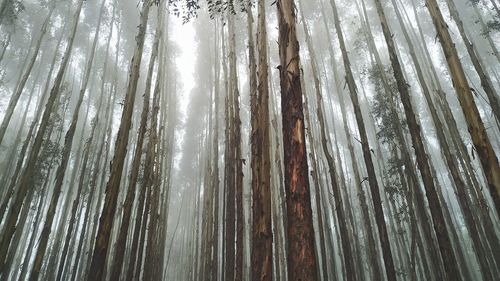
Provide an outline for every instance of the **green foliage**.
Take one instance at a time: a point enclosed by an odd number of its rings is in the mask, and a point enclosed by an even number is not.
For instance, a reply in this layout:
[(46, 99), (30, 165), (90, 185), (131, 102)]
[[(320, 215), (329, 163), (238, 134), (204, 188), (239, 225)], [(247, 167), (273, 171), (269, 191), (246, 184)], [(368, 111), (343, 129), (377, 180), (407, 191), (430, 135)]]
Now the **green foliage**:
[(61, 153), (61, 149), (58, 142), (47, 138), (44, 142), (43, 147), (37, 160), (37, 161), (33, 178), (34, 184), (36, 186), (41, 186), (44, 184), (46, 176), (47, 176), (54, 164), (54, 163)]
[[(397, 113), (397, 109), (391, 109), (391, 104), (397, 104), (395, 97), (397, 93), (397, 85), (395, 80), (391, 74), (391, 71), (389, 67), (384, 67), (384, 74), (381, 71), (379, 67), (375, 67), (368, 70), (368, 75), (369, 81), (375, 86), (375, 94), (373, 106), (373, 112), (377, 121), (379, 130), (376, 137), (384, 143), (393, 143), (395, 139), (398, 127), (404, 127), (405, 123), (404, 120), (401, 120)], [(391, 93), (386, 93), (382, 78), (383, 74), (386, 78)]]
[[(367, 70), (369, 81), (375, 86), (375, 93), (373, 105), (373, 113), (376, 119), (378, 128), (377, 137), (384, 143), (388, 145), (391, 151), (384, 173), (385, 190), (390, 200), (395, 200), (396, 197), (406, 198), (406, 191), (403, 186), (400, 176), (400, 172), (405, 168), (406, 164), (398, 154), (396, 147), (400, 144), (396, 142), (398, 131), (402, 129), (403, 133), (407, 130), (405, 122), (398, 114), (398, 108), (391, 108), (398, 105), (396, 97), (398, 92), (397, 88), (397, 84), (391, 72), (391, 67), (382, 67), (384, 68), (375, 67)], [(403, 204), (396, 209), (394, 215), (396, 220), (403, 222), (408, 220), (408, 207)], [(389, 87), (389, 93), (385, 90), (383, 76), (384, 75)]]
[[(234, 14), (238, 12), (245, 12), (246, 7), (252, 4), (253, 0), (205, 0), (208, 10), (209, 14), (212, 19), (218, 16), (225, 15), (228, 11)], [(200, 0), (168, 0), (169, 10), (172, 14), (178, 17), (182, 18), (183, 22), (186, 23), (192, 19), (197, 17), (197, 13), (200, 8), (201, 10)], [(156, 4), (160, 0), (154, 0)]]
[(498, 20), (491, 20), (487, 22), (487, 28), (488, 32), (496, 31), (496, 32), (500, 31), (500, 21)]
[[(62, 93), (61, 101), (54, 106), (55, 110), (51, 114), (49, 120), (50, 127), (44, 137), (43, 146), (36, 163), (33, 179), (35, 186), (40, 186), (44, 184), (46, 177), (50, 172), (56, 162), (60, 160), (61, 156), (62, 148), (59, 144), (62, 132), (64, 131), (64, 119), (71, 95), (71, 91), (68, 91), (68, 84), (64, 82), (61, 88)], [(51, 137), (50, 132), (58, 132), (53, 140)]]
[(353, 33), (354, 38), (353, 43), (353, 49), (358, 55), (362, 55), (365, 51), (369, 49), (368, 44), (368, 39), (367, 41), (368, 36), (367, 31), (366, 33), (365, 29), (360, 26), (355, 30), (357, 31)]
[[(493, 19), (491, 19), (486, 22), (486, 26), (482, 29), (480, 34), (485, 37), (489, 35), (490, 33), (495, 32), (499, 32), (500, 30), (500, 17), (492, 7), (493, 13)], [(480, 5), (480, 0), (469, 0), (470, 3), (474, 6), (480, 8), (479, 3)], [(481, 9), (491, 9), (483, 3), (482, 7), (483, 6), (485, 6)], [(478, 19), (473, 22), (476, 24), (480, 23), (480, 19)]]
[[(178, 17), (182, 18), (183, 22), (186, 23), (193, 18), (197, 17), (197, 11), (201, 8), (199, 4), (199, 0), (168, 0), (167, 5), (168, 3), (170, 13)], [(157, 5), (160, 1), (158, 0), (154, 0)]]

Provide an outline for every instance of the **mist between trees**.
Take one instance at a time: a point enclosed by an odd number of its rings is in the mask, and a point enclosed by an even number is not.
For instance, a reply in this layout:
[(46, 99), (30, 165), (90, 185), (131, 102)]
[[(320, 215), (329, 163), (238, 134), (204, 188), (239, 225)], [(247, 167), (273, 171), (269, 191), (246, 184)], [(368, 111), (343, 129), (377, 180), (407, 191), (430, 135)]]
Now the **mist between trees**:
[(496, 0), (224, 0), (137, 0), (0, 0), (0, 280), (261, 280), (361, 280), (498, 280), (500, 273), (500, 99), (500, 2)]

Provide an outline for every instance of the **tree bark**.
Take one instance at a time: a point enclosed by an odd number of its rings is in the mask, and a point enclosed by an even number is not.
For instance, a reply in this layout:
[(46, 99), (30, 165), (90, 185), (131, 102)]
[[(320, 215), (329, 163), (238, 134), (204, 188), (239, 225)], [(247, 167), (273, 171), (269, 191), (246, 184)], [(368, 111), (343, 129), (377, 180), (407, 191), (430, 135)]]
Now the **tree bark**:
[(152, 82), (152, 78), (155, 62), (157, 58), (159, 42), (162, 35), (163, 5), (158, 7), (158, 14), (159, 22), (156, 29), (154, 42), (149, 63), (145, 92), (143, 96), (143, 105), (140, 122), (136, 146), (132, 162), (131, 173), (129, 179), (128, 187), (126, 197), (123, 206), (123, 212), (118, 237), (116, 241), (115, 248), (116, 249), (112, 259), (111, 276), (110, 275), (111, 280), (116, 280), (120, 279), (121, 271), (124, 259), (125, 249), (132, 211), (133, 203), (135, 196), (136, 187), (143, 150), (143, 145), (145, 136), (148, 129), (147, 126), (150, 102)]
[(32, 55), (28, 62), (28, 66), (22, 75), (22, 77), (9, 101), (4, 117), (0, 126), (0, 144), (2, 143), (6, 130), (11, 119), (12, 115), (27, 82), (37, 58), (43, 38), (47, 31), (48, 26), (52, 15), (55, 8), (55, 4), (52, 4), (49, 9), (49, 12), (45, 20), (42, 25), (39, 37), (37, 41)]
[(500, 214), (500, 165), (491, 144), (480, 116), (472, 94), (471, 89), (468, 83), (459, 57), (439, 7), (436, 0), (426, 0), (426, 4), (433, 21), (444, 52), (450, 73), (452, 77), (453, 85), (456, 91), (474, 146), (480, 160), (483, 170), (497, 213)]
[(315, 54), (306, 21), (303, 15), (301, 2), (299, 2), (299, 10), (302, 19), (306, 41), (310, 57), (311, 66), (316, 96), (316, 112), (320, 128), (321, 144), (323, 152), (327, 161), (328, 171), (330, 178), (331, 189), (335, 200), (336, 215), (339, 222), (339, 227), (343, 256), (344, 256), (345, 274), (347, 280), (357, 280), (354, 256), (349, 241), (351, 240), (347, 231), (348, 224), (343, 202), (347, 198), (343, 198), (337, 178), (336, 168), (334, 160), (329, 149), (327, 134), (322, 103), (321, 82), (319, 76), (317, 63), (315, 58)]
[[(75, 107), (70, 125), (66, 133), (64, 146), (60, 163), (56, 172), (56, 178), (50, 203), (47, 213), (37, 251), (33, 269), (29, 280), (37, 280), (39, 276), (43, 260), (47, 246), (59, 199), (62, 189), (63, 182), (70, 155), (80, 109), (87, 87), (92, 68), (97, 42), (99, 38), (100, 26), (104, 9), (104, 5), (105, 1), (103, 1), (100, 10), (100, 14), (97, 23), (92, 47), (87, 64), (76, 107)], [(66, 233), (71, 236), (72, 228)], [(80, 194), (82, 190), (77, 190), (78, 194)]]
[[(272, 261), (273, 257), (272, 248), (271, 203), (271, 177), (270, 172), (271, 168), (270, 153), (269, 114), (268, 101), (269, 103), (267, 38), (266, 19), (266, 9), (264, 0), (258, 0), (257, 44), (258, 54), (257, 75), (256, 75), (253, 40), (249, 42), (251, 82), (252, 121), (252, 133), (251, 137), (252, 153), (251, 165), (252, 167), (252, 217), (253, 221), (252, 230), (252, 280), (268, 281), (273, 280), (272, 267)], [(249, 40), (251, 40), (253, 33), (251, 27), (253, 20), (249, 21)], [(249, 18), (251, 18), (251, 10), (249, 13)]]
[(419, 81), (426, 101), (430, 111), (442, 153), (454, 182), (459, 204), (464, 216), (465, 223), (473, 242), (473, 246), (475, 254), (479, 262), (483, 276), (487, 280), (492, 280), (493, 277), (490, 274), (489, 266), (485, 255), (480, 253), (485, 253), (482, 243), (479, 236), (478, 225), (472, 214), (468, 199), (467, 190), (468, 188), (465, 184), (460, 174), (456, 161), (452, 155), (451, 150), (443, 132), (444, 126), (438, 116), (437, 111), (430, 95), (430, 91), (424, 78), (415, 50), (405, 26), (402, 20), (402, 17), (397, 7), (396, 2), (392, 0), (392, 4), (395, 8), (396, 14), (409, 48), (410, 54), (414, 63)]
[(113, 219), (117, 205), (118, 193), (126, 155), (133, 111), (142, 57), (142, 51), (144, 44), (150, 7), (153, 1), (145, 1), (140, 16), (140, 22), (138, 34), (136, 38), (136, 46), (130, 67), (129, 75), (129, 79), (122, 117), (115, 145), (115, 154), (111, 166), (111, 174), (106, 187), (106, 195), (103, 209), (99, 223), (99, 227), (93, 252), (90, 270), (87, 280), (102, 280), (105, 276), (106, 258), (109, 246), (111, 230), (113, 225)]
[(283, 140), (285, 172), (284, 176), (286, 189), (287, 221), (287, 231), (289, 243), (288, 250), (288, 275), (290, 280), (315, 280), (317, 276), (316, 258), (314, 252), (314, 232), (313, 228), (311, 202), (308, 175), (308, 170), (302, 99), (302, 91), (300, 79), (300, 67), (299, 46), (296, 34), (296, 25), (295, 6), (293, 0), (277, 0), (279, 35), (279, 45), (280, 67), (279, 65), (282, 107)]
[(438, 195), (430, 167), (421, 136), (421, 131), (415, 115), (411, 101), (409, 87), (405, 80), (401, 66), (396, 51), (396, 47), (388, 25), (384, 11), (380, 0), (375, 0), (376, 5), (384, 36), (388, 49), (392, 66), (403, 106), (417, 160), (417, 164), (421, 174), (424, 185), (434, 227), (438, 241), (439, 248), (444, 265), (447, 277), (454, 280), (461, 280), (461, 278), (451, 243), (449, 235), (442, 212), (442, 206), (439, 200)]
[(18, 215), (29, 188), (32, 187), (36, 163), (43, 143), (45, 133), (49, 125), (50, 117), (54, 104), (60, 95), (60, 89), (62, 82), (71, 54), (74, 40), (79, 21), (81, 11), (83, 4), (83, 0), (79, 0), (74, 16), (74, 22), (67, 46), (64, 54), (64, 58), (61, 64), (48, 98), (38, 131), (35, 138), (32, 149), (28, 157), (26, 166), (20, 178), (18, 192), (12, 205), (6, 213), (6, 221), (4, 225), (5, 232), (0, 243), (0, 274), (4, 274), (3, 269), (8, 248), (12, 238), (16, 229), (16, 223)]

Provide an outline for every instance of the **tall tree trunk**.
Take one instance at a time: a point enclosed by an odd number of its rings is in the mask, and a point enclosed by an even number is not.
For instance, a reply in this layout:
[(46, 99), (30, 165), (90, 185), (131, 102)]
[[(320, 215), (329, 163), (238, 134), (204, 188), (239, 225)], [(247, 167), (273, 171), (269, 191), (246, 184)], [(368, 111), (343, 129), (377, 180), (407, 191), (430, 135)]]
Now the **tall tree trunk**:
[(475, 149), (479, 157), (494, 204), (498, 214), (500, 214), (500, 165), (487, 135), (486, 130), (480, 116), (472, 94), (471, 89), (468, 83), (459, 57), (439, 7), (436, 0), (426, 0), (426, 4), (433, 21), (445, 55), (453, 82), (454, 87), (464, 115)]
[(396, 53), (396, 47), (388, 25), (384, 11), (380, 0), (375, 0), (376, 5), (384, 36), (388, 49), (392, 66), (408, 124), (411, 137), (417, 160), (417, 164), (421, 174), (424, 185), (433, 223), (437, 238), (447, 277), (454, 280), (461, 280), (458, 267), (444, 219), (442, 211), (442, 205), (439, 201), (438, 195), (430, 167), (421, 136), (421, 131), (415, 115), (411, 101), (409, 87), (403, 75), (403, 71)]
[(215, 32), (215, 57), (214, 61), (215, 65), (214, 78), (214, 104), (215, 102), (214, 110), (215, 118), (212, 161), (213, 168), (212, 173), (212, 190), (213, 194), (211, 200), (215, 201), (214, 207), (212, 211), (213, 221), (213, 228), (211, 240), (212, 253), (210, 267), (210, 277), (212, 281), (218, 280), (219, 272), (219, 205), (220, 197), (219, 164), (219, 117), (220, 89), (219, 85), (220, 73), (220, 67), (219, 56), (220, 52), (218, 47), (219, 41), (219, 36), (218, 21), (216, 18), (214, 28)]
[(54, 104), (60, 95), (60, 89), (65, 72), (70, 58), (75, 37), (83, 4), (83, 0), (79, 0), (74, 16), (74, 23), (72, 29), (64, 55), (64, 58), (61, 64), (48, 98), (38, 131), (36, 135), (32, 149), (27, 159), (27, 163), (19, 182), (17, 195), (12, 205), (6, 213), (6, 221), (4, 225), (5, 232), (0, 243), (0, 274), (4, 273), (3, 267), (5, 262), (6, 253), (12, 238), (16, 229), (16, 223), (18, 215), (29, 188), (32, 187), (36, 163), (41, 149), (45, 133), (49, 125), (50, 117)]
[(358, 97), (356, 84), (350, 65), (350, 61), (348, 56), (337, 10), (334, 0), (330, 0), (334, 14), (334, 21), (342, 53), (342, 57), (344, 61), (344, 66), (346, 74), (347, 83), (349, 90), (360, 135), (363, 154), (368, 175), (368, 179), (374, 207), (376, 221), (379, 232), (379, 237), (382, 248), (382, 252), (383, 256), (386, 275), (389, 280), (396, 280), (396, 274), (395, 267), (391, 250), (390, 242), (384, 217), (384, 211), (382, 207), (382, 202), (380, 196), (380, 190), (371, 153), (371, 149), (369, 143)]
[[(159, 220), (158, 216), (160, 193), (159, 186), (155, 185), (155, 175), (154, 171), (158, 169), (157, 166), (158, 164), (155, 160), (155, 155), (157, 155), (158, 139), (157, 129), (158, 125), (158, 115), (160, 107), (160, 82), (159, 77), (157, 77), (153, 99), (151, 118), (151, 126), (149, 129), (149, 144), (148, 142), (144, 171), (145, 169), (144, 180), (144, 187), (152, 189), (152, 201), (150, 215), (150, 220), (148, 230), (148, 234), (146, 250), (144, 280), (155, 280), (149, 275), (152, 273), (151, 266), (157, 258), (151, 254), (157, 245), (155, 239), (158, 229), (158, 224)], [(163, 25), (163, 12), (160, 12), (159, 16)], [(162, 35), (160, 30), (158, 36)]]
[(470, 57), (474, 67), (480, 79), (482, 88), (483, 88), (488, 98), (489, 104), (497, 121), (500, 122), (500, 102), (498, 98), (498, 93), (496, 92), (492, 82), (490, 78), (487, 74), (484, 68), (484, 64), (481, 59), (478, 55), (475, 47), (472, 43), (468, 37), (466, 33), (465, 27), (460, 17), (457, 7), (453, 1), (447, 0), (446, 2), (451, 15), (453, 19), (457, 25), (460, 35), (466, 47), (467, 52)]
[[(47, 247), (55, 214), (62, 188), (64, 177), (69, 160), (74, 136), (81, 106), (87, 87), (92, 68), (97, 42), (99, 38), (100, 26), (104, 10), (105, 1), (103, 0), (101, 5), (100, 12), (96, 27), (93, 43), (85, 71), (81, 89), (78, 98), (77, 104), (74, 110), (71, 122), (65, 136), (65, 141), (60, 164), (56, 172), (56, 178), (55, 185), (53, 188), (52, 196), (47, 213), (37, 251), (33, 269), (29, 280), (36, 280), (38, 279)], [(71, 236), (72, 229), (70, 228), (66, 234)], [(82, 190), (78, 190), (77, 193), (80, 194)]]
[(341, 239), (342, 251), (344, 256), (345, 270), (345, 275), (348, 280), (357, 280), (356, 273), (354, 256), (349, 241), (351, 240), (347, 231), (348, 224), (343, 203), (345, 198), (343, 198), (337, 178), (335, 163), (329, 149), (326, 127), (324, 116), (324, 112), (322, 104), (321, 83), (319, 76), (317, 63), (315, 58), (315, 54), (306, 21), (302, 12), (301, 2), (299, 2), (299, 10), (303, 23), (304, 31), (310, 58), (313, 77), (316, 96), (316, 113), (320, 127), (321, 143), (322, 149), (327, 161), (331, 187), (335, 201), (336, 215), (339, 222), (339, 227)]
[[(323, 207), (321, 203), (323, 196), (320, 191), (325, 188), (324, 187), (320, 178), (320, 172), (317, 158), (319, 154), (316, 150), (316, 143), (313, 134), (314, 128), (311, 120), (313, 115), (310, 114), (309, 108), (313, 108), (309, 104), (308, 95), (306, 89), (303, 89), (304, 101), (304, 113), (308, 132), (307, 135), (310, 146), (309, 156), (311, 161), (311, 167), (312, 169), (311, 174), (313, 181), (315, 193), (315, 201), (317, 216), (318, 230), (320, 231), (319, 238), (319, 247), (316, 256), (319, 261), (320, 266), (323, 273), (323, 279), (321, 276), (320, 271), (318, 271), (318, 280), (324, 280), (327, 278), (326, 249), (324, 233), (324, 224), (323, 220), (325, 217)], [(304, 80), (303, 73), (301, 73), (301, 84)], [(302, 15), (302, 7), (300, 10), (301, 18), (305, 21)], [(299, 6), (301, 6), (301, 2), (299, 2)], [(320, 109), (318, 106), (318, 112)]]
[(130, 66), (129, 75), (129, 81), (120, 125), (115, 145), (115, 154), (111, 166), (111, 173), (106, 188), (106, 195), (103, 209), (99, 223), (99, 227), (93, 252), (90, 270), (87, 280), (100, 280), (105, 278), (106, 258), (108, 251), (113, 221), (118, 201), (118, 195), (127, 149), (133, 111), (141, 63), (149, 12), (152, 2), (148, 0), (143, 3), (143, 7), (140, 16), (140, 22), (138, 34), (136, 38), (136, 46)]
[(234, 113), (233, 106), (233, 93), (229, 81), (226, 59), (228, 52), (226, 52), (226, 42), (227, 38), (224, 31), (224, 26), (222, 26), (223, 41), (222, 43), (223, 61), (222, 61), (224, 72), (225, 90), (226, 94), (225, 99), (225, 133), (224, 172), (224, 217), (224, 225), (223, 252), (225, 256), (223, 260), (224, 264), (223, 280), (233, 281), (234, 279), (235, 227), (235, 197), (234, 168), (233, 133), (233, 117)]
[(37, 58), (43, 38), (47, 31), (48, 26), (52, 15), (55, 8), (55, 3), (50, 5), (49, 12), (45, 20), (42, 25), (40, 33), (32, 54), (28, 62), (28, 65), (23, 74), (21, 79), (18, 84), (13, 94), (10, 99), (1, 124), (0, 125), (0, 144), (2, 143), (7, 127), (11, 119), (12, 115), (27, 82)]
[(248, 12), (250, 20), (249, 21), (249, 43), (251, 80), (252, 88), (251, 86), (252, 118), (252, 136), (251, 134), (252, 156), (251, 162), (252, 170), (252, 217), (253, 221), (252, 230), (252, 280), (268, 281), (273, 280), (272, 269), (272, 260), (273, 256), (272, 249), (271, 204), (271, 175), (269, 123), (269, 112), (268, 103), (269, 99), (268, 74), (268, 66), (266, 16), (265, 0), (258, 0), (257, 44), (258, 53), (257, 76), (255, 74), (255, 67), (254, 49), (252, 39), (253, 33), (251, 27), (252, 20), (250, 8)]
[(235, 280), (242, 280), (243, 270), (243, 186), (243, 162), (241, 150), (241, 131), (240, 108), (240, 96), (238, 83), (236, 45), (236, 36), (233, 15), (229, 15), (228, 23), (229, 41), (229, 56), (228, 56), (230, 80), (230, 85), (229, 89), (232, 93), (232, 107), (233, 111), (232, 122), (232, 134), (233, 138), (232, 147), (232, 164), (235, 168), (234, 172), (234, 176), (235, 201), (236, 223), (236, 229), (235, 233), (236, 237), (235, 260), (234, 262), (235, 270)]
[(152, 77), (155, 63), (158, 53), (158, 48), (162, 30), (163, 11), (164, 7), (162, 5), (158, 7), (158, 14), (159, 22), (156, 29), (154, 42), (149, 63), (145, 92), (143, 96), (143, 105), (140, 122), (136, 146), (132, 162), (132, 166), (128, 186), (127, 192), (123, 207), (123, 212), (118, 237), (116, 241), (115, 248), (116, 249), (112, 259), (111, 276), (110, 275), (111, 280), (116, 280), (120, 279), (120, 276), (125, 254), (125, 249), (132, 211), (133, 203), (135, 196), (136, 187), (143, 149), (143, 144), (147, 129), (148, 131), (147, 125), (151, 93), (151, 89)]
[(314, 234), (309, 184), (302, 98), (302, 91), (300, 79), (300, 67), (299, 46), (296, 34), (296, 23), (295, 6), (293, 0), (277, 0), (279, 35), (279, 48), (280, 64), (279, 69), (281, 90), (284, 158), (287, 213), (287, 237), (289, 241), (288, 252), (288, 275), (290, 280), (314, 280), (317, 276), (317, 271), (314, 242)]

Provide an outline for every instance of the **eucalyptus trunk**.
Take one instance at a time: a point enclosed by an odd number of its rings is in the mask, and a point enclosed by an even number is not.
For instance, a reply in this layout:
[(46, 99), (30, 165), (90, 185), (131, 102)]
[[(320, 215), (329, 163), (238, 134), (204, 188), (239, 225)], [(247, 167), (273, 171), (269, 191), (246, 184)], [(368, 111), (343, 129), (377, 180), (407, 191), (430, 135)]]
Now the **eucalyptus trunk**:
[(439, 200), (438, 194), (422, 139), (420, 127), (417, 121), (411, 101), (409, 86), (405, 80), (402, 68), (397, 53), (396, 46), (390, 31), (382, 5), (380, 0), (375, 0), (376, 5), (384, 36), (389, 52), (392, 68), (393, 69), (404, 110), (417, 160), (417, 164), (421, 174), (429, 206), (434, 228), (438, 241), (439, 248), (444, 265), (447, 278), (455, 280), (461, 280), (457, 263), (443, 215), (442, 204)]
[(279, 35), (278, 41), (279, 45), (280, 67), (278, 67), (280, 74), (282, 120), (284, 159), (284, 180), (286, 188), (287, 221), (288, 257), (288, 279), (293, 280), (314, 280), (317, 276), (317, 264), (315, 254), (315, 246), (308, 172), (307, 155), (305, 139), (304, 117), (302, 101), (302, 86), (300, 80), (300, 65), (299, 46), (296, 33), (296, 24), (295, 5), (293, 0), (277, 0)]
[(105, 277), (106, 257), (108, 252), (112, 226), (115, 213), (118, 201), (118, 193), (122, 176), (131, 125), (131, 121), (140, 71), (140, 66), (141, 62), (149, 13), (152, 1), (145, 1), (140, 16), (140, 22), (138, 34), (136, 38), (136, 45), (129, 72), (129, 82), (127, 88), (121, 122), (116, 140), (114, 158), (111, 165), (111, 174), (106, 187), (106, 193), (103, 210), (99, 222), (99, 227), (93, 252), (90, 270), (87, 280), (100, 280)]
[(55, 8), (55, 4), (52, 4), (49, 9), (49, 13), (43, 23), (41, 29), (40, 34), (37, 41), (30, 59), (29, 58), (28, 64), (22, 75), (21, 79), (17, 85), (13, 94), (10, 98), (9, 103), (6, 110), (1, 124), (0, 125), (0, 145), (5, 135), (5, 133), (8, 125), (11, 119), (12, 115), (27, 82), (32, 70), (38, 56), (42, 41), (47, 31), (51, 17)]
[(27, 159), (27, 163), (19, 180), (17, 194), (10, 208), (6, 213), (6, 221), (4, 225), (5, 232), (0, 243), (0, 274), (5, 274), (4, 270), (5, 258), (12, 238), (16, 230), (16, 223), (20, 209), (28, 191), (33, 185), (33, 175), (35, 172), (36, 163), (40, 152), (46, 131), (49, 126), (50, 116), (55, 104), (59, 97), (62, 82), (71, 54), (76, 33), (83, 4), (83, 0), (79, 0), (74, 16), (74, 22), (65, 52), (63, 61), (61, 63), (47, 102), (45, 108), (31, 151)]
[[(272, 259), (273, 259), (272, 246), (271, 204), (271, 174), (269, 116), (269, 89), (268, 82), (269, 78), (268, 71), (267, 35), (266, 22), (266, 9), (264, 0), (258, 0), (257, 42), (258, 56), (257, 65), (251, 63), (252, 76), (251, 81), (253, 86), (251, 94), (252, 104), (252, 164), (252, 217), (253, 221), (252, 230), (252, 280), (268, 281), (273, 280)], [(255, 60), (254, 56), (253, 43), (249, 43), (249, 49), (251, 60)], [(252, 29), (249, 27), (249, 39), (253, 34)]]
[(477, 107), (459, 57), (448, 29), (436, 0), (426, 0), (426, 4), (432, 19), (445, 56), (457, 95), (460, 104), (477, 154), (478, 154), (483, 170), (497, 213), (500, 214), (500, 166), (496, 155), (494, 151), (482, 120)]

